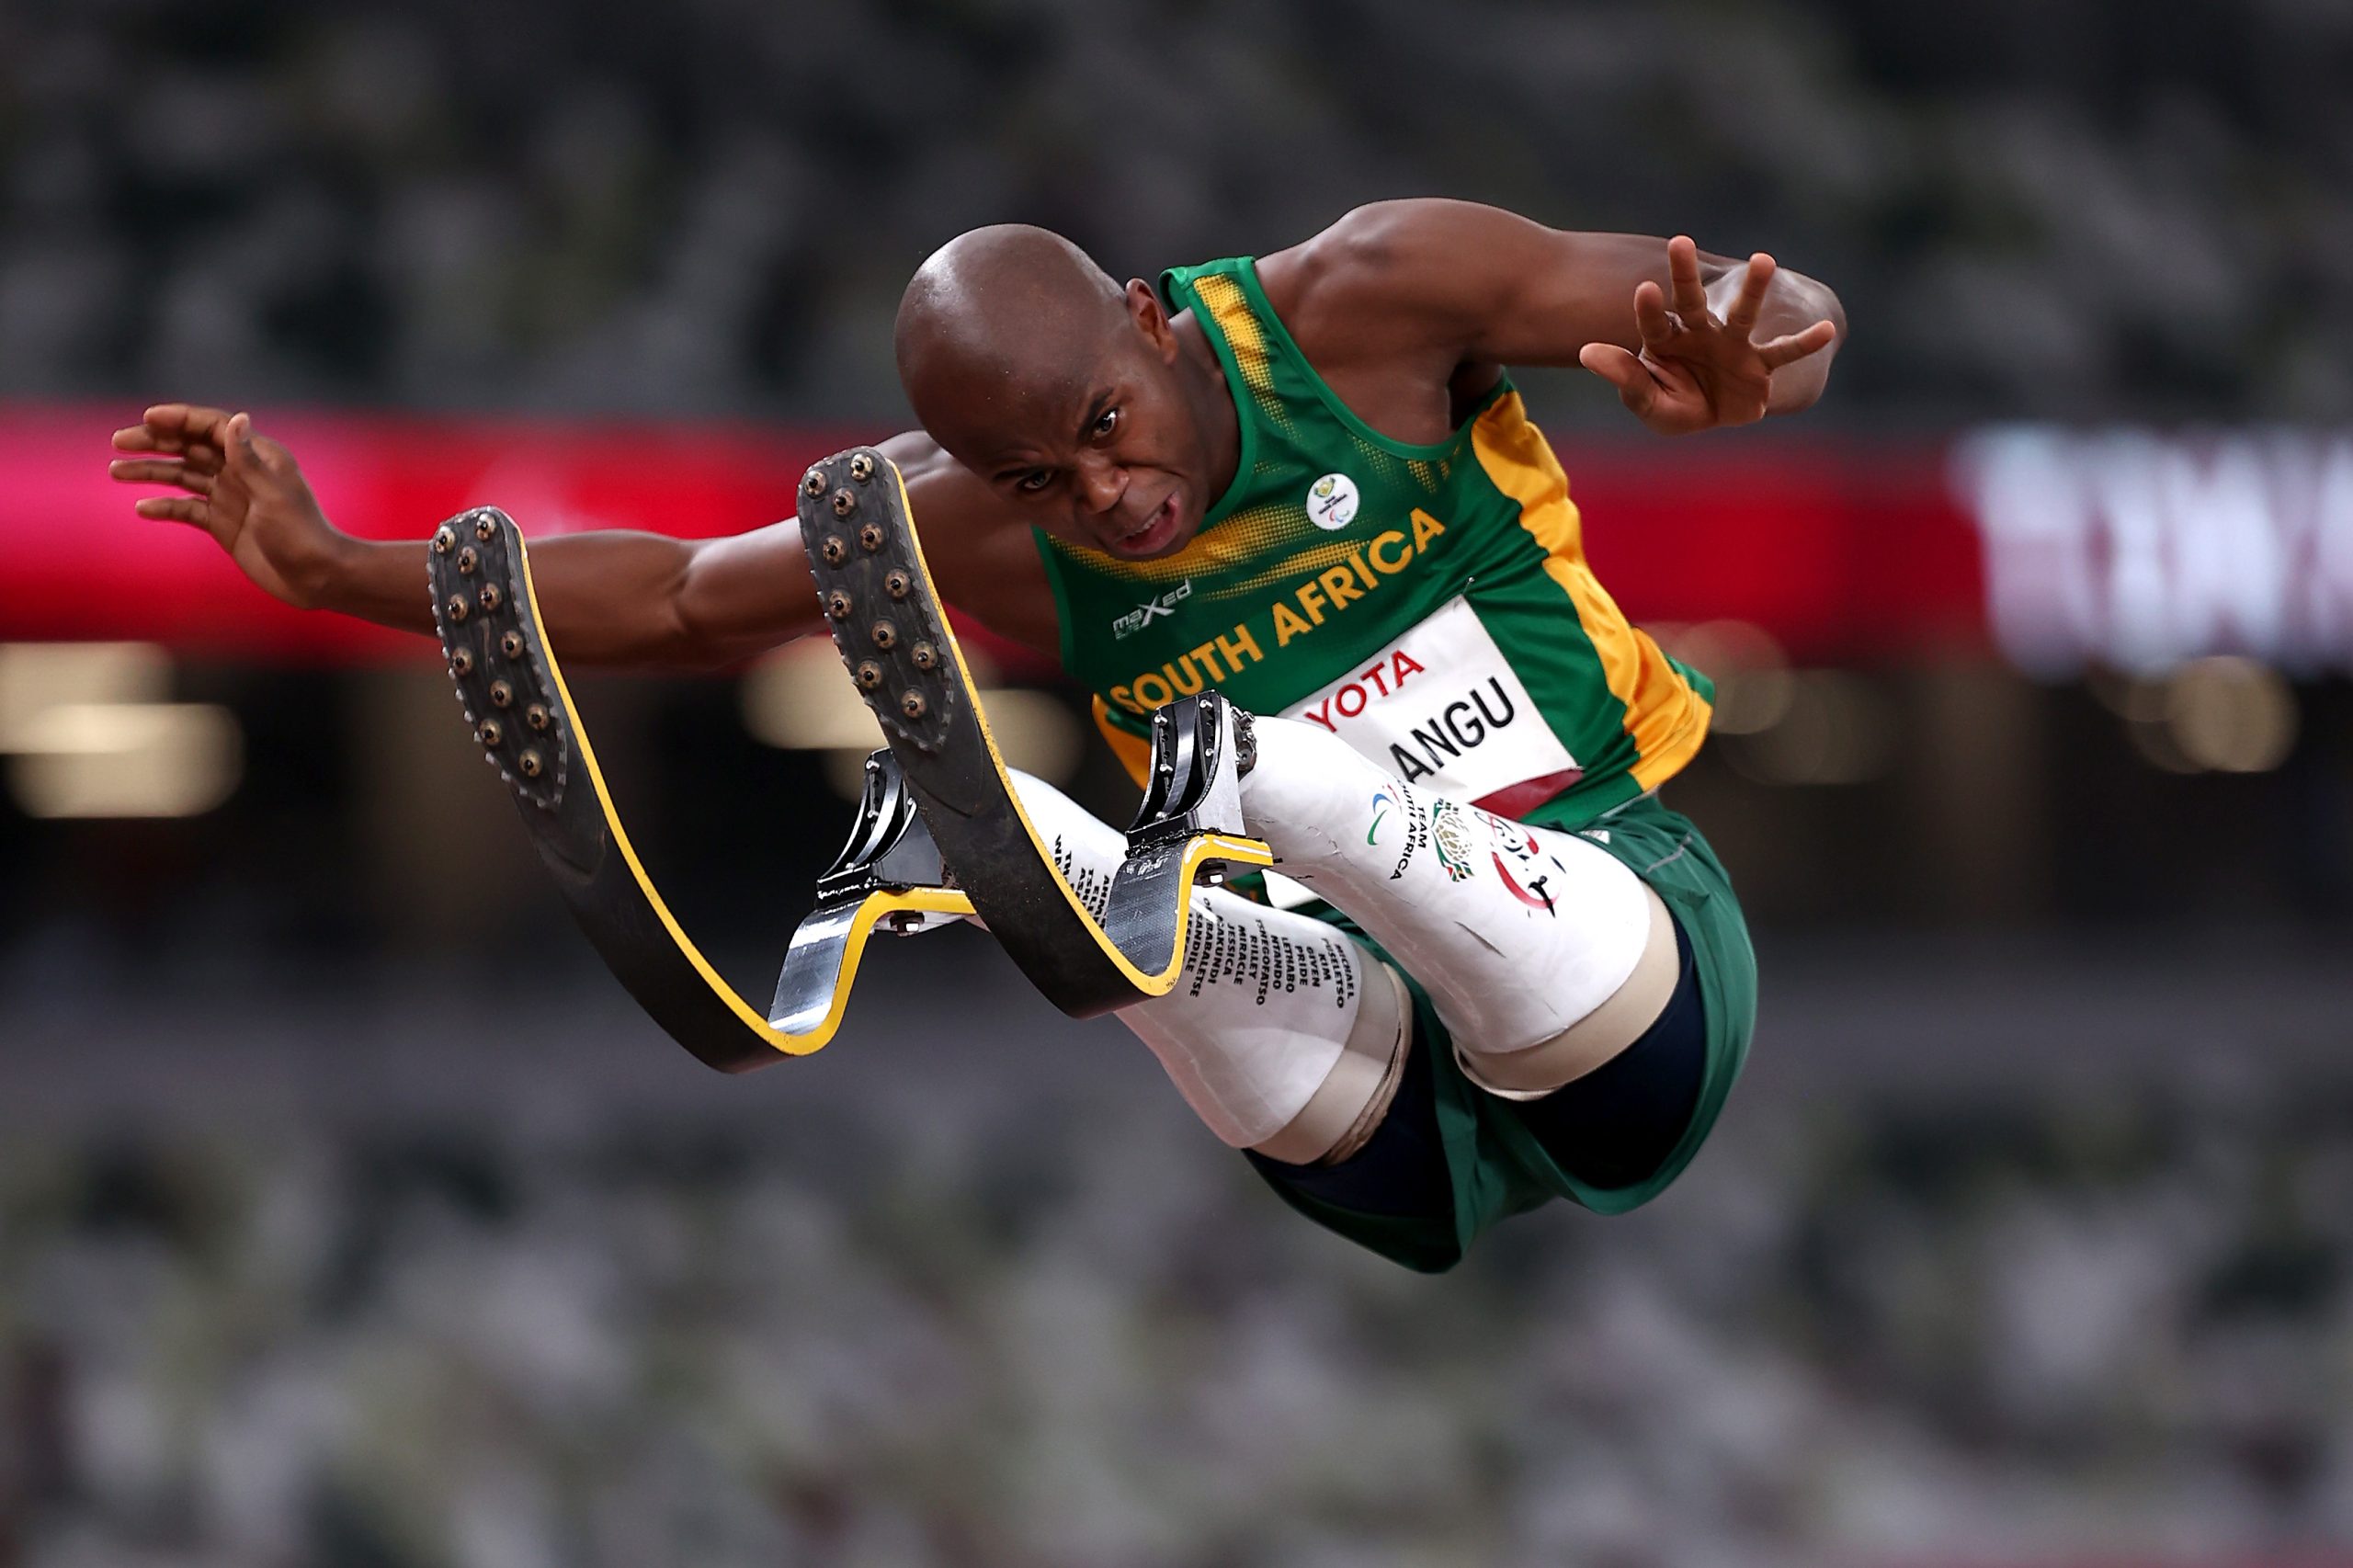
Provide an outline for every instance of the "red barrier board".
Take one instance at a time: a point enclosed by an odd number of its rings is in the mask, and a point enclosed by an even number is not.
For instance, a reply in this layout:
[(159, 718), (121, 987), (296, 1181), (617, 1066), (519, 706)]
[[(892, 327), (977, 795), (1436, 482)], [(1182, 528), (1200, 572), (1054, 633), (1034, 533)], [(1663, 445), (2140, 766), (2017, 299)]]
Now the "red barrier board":
[[(1984, 644), (1984, 575), (1976, 533), (1948, 491), (1939, 450), (1775, 440), (1744, 433), (1666, 442), (1633, 433), (1621, 441), (1564, 445), (1560, 452), (1586, 520), (1588, 551), (1604, 581), (1636, 619), (1745, 619), (1768, 629), (1802, 660), (1867, 660)], [(796, 481), (808, 462), (871, 431), (264, 411), (261, 426), (293, 449), (335, 524), (362, 538), (421, 540), (437, 521), (472, 504), (502, 505), (534, 536), (626, 526), (689, 537), (740, 531), (791, 516)], [(425, 654), (421, 642), (337, 617), (296, 613), (248, 585), (210, 540), (186, 527), (135, 517), (135, 492), (106, 477), (111, 430), (136, 418), (135, 407), (0, 405), (1, 640), (146, 639), (197, 656), (353, 663)]]

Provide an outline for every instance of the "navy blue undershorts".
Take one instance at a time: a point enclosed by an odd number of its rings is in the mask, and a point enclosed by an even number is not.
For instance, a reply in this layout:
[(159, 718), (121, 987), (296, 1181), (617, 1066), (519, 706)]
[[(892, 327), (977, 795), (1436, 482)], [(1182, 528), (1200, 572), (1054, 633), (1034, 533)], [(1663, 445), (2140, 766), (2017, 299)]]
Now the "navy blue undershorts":
[[(1604, 1064), (1540, 1100), (1503, 1102), (1568, 1175), (1597, 1188), (1631, 1187), (1654, 1173), (1674, 1151), (1688, 1127), (1701, 1089), (1707, 1054), (1706, 1025), (1691, 945), (1678, 920), (1676, 926), (1679, 978), (1665, 1009), (1640, 1038)], [(1454, 1196), (1438, 1121), (1429, 1049), (1424, 1045), (1411, 1052), (1388, 1113), (1363, 1150), (1333, 1165), (1293, 1165), (1245, 1151), (1246, 1157), (1269, 1182), (1361, 1213), (1439, 1220), (1451, 1214)]]

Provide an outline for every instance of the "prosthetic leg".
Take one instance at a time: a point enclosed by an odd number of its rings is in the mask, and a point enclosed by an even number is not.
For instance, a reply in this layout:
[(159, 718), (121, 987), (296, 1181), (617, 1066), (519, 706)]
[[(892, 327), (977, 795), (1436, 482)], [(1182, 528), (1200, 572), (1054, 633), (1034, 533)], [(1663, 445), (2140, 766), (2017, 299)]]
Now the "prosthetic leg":
[(430, 545), (434, 609), (447, 663), (473, 737), (506, 783), (539, 857), (593, 946), (626, 989), (665, 1030), (708, 1066), (740, 1073), (821, 1048), (837, 1028), (868, 937), (879, 924), (898, 931), (972, 911), (970, 901), (946, 885), (903, 787), (891, 769), (870, 761), (866, 796), (849, 843), (820, 883), (818, 904), (790, 938), (775, 1004), (765, 1016), (726, 984), (681, 928), (631, 847), (539, 620), (523, 540), (512, 519), (494, 507), (453, 517), (435, 533)]
[(900, 933), (975, 913), (1035, 985), (1066, 1012), (1085, 1017), (1170, 991), (1183, 968), (1190, 891), (1234, 865), (1267, 865), (1271, 852), (1244, 834), (1237, 779), (1246, 729), (1213, 692), (1162, 715), (1154, 781), (1097, 912), (1073, 889), (1020, 807), (925, 564), (898, 471), (871, 449), (855, 449), (812, 468), (803, 480), (800, 518), (828, 621), (853, 679), (882, 722), (890, 747), (869, 760), (867, 790), (846, 849), (820, 882), (818, 905), (792, 935), (773, 1003), (764, 1015), (728, 986), (679, 926), (629, 843), (540, 621), (521, 533), (503, 511), (483, 507), (451, 519), (433, 535), (428, 559), (436, 626), (472, 733), (506, 784), (543, 864), (606, 965), (665, 1030), (706, 1064), (736, 1073), (821, 1049), (837, 1030), (868, 937), (878, 926)]

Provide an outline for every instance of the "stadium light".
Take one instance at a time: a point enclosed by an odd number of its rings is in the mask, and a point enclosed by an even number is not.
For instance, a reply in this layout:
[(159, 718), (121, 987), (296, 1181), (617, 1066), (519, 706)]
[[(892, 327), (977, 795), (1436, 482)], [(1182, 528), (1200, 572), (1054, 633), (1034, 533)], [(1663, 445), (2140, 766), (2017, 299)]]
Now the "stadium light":
[(0, 644), (0, 754), (28, 749), (21, 737), (50, 710), (74, 704), (161, 701), (168, 698), (172, 666), (167, 652), (158, 645), (140, 642), (24, 642)]
[(219, 706), (169, 703), (172, 665), (163, 647), (137, 642), (0, 644), (0, 753), (12, 754), (6, 772), (10, 792), (26, 813), (40, 818), (163, 818), (199, 815), (225, 802), (242, 779), (244, 738), (234, 715)]
[(222, 804), (233, 792), (243, 774), (243, 743), (237, 721), (228, 710), (213, 705), (158, 703), (75, 703), (49, 707), (17, 733), (8, 775), (12, 795), (28, 814), (41, 818), (172, 818), (200, 815)]

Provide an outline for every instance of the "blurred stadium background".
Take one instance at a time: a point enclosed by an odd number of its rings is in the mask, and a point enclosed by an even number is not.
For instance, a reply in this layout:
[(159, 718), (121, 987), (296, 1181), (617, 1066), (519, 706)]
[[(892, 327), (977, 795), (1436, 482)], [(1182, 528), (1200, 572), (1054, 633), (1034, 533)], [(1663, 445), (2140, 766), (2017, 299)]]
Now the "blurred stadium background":
[[(0, 32), (0, 1568), (656, 1564), (2084, 1564), (2252, 1568), (2353, 1562), (2353, 12), (2338, 0), (1965, 0), (1958, 6), (1006, 0), (383, 6), (9, 0)], [(976, 932), (888, 949), (834, 1048), (742, 1082), (714, 1077), (654, 1033), (565, 924), (422, 646), (268, 605), (197, 536), (136, 520), (102, 476), (106, 432), (167, 396), (246, 406), (294, 448), (340, 524), (391, 538), (491, 500), (539, 532), (612, 524), (727, 532), (782, 517), (808, 457), (899, 426), (887, 324), (913, 265), (961, 228), (1017, 217), (1063, 228), (1119, 273), (1293, 243), (1362, 199), (1423, 192), (1488, 199), (1554, 222), (1767, 248), (1840, 290), (1855, 329), (1824, 406), (1790, 427), (1658, 443), (1574, 374), (1527, 377), (1564, 455), (1605, 582), (1723, 684), (1722, 734), (1669, 797), (1710, 830), (1745, 892), (1767, 983), (1753, 1066), (1714, 1146), (1664, 1200), (1612, 1222), (1559, 1210), (1507, 1225), (1451, 1278), (1410, 1277), (1300, 1223), (1196, 1124), (1123, 1031), (1051, 1016)], [(583, 699), (646, 858), (733, 977), (758, 994), (845, 819), (830, 781), (860, 730), (790, 658), (705, 678), (593, 680)], [(1026, 754), (1114, 816), (1128, 804), (1050, 669), (999, 659)]]

